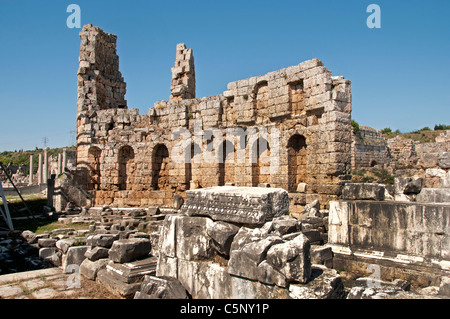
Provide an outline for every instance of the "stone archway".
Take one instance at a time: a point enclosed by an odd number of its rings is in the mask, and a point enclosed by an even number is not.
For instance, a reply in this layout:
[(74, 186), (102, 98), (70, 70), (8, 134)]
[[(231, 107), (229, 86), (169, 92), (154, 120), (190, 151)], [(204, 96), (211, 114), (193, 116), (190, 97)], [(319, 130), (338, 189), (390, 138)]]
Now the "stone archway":
[(226, 139), (221, 145), (219, 164), (219, 186), (223, 186), (227, 183), (234, 183), (235, 181), (234, 175), (235, 161), (235, 148), (232, 142)]
[(253, 143), (251, 151), (252, 173), (252, 186), (256, 187), (262, 183), (270, 184), (270, 146), (266, 139), (260, 137)]
[(306, 140), (304, 136), (299, 134), (294, 134), (289, 140), (287, 145), (288, 151), (288, 192), (296, 192), (298, 183), (306, 182), (307, 178), (306, 162), (307, 154), (307, 149)]
[(119, 165), (119, 171), (118, 182), (119, 190), (131, 190), (133, 182), (134, 173), (135, 169), (134, 155), (134, 151), (131, 146), (125, 145), (119, 149), (118, 161)]
[(155, 190), (167, 189), (169, 185), (169, 152), (167, 148), (164, 144), (158, 144), (154, 149), (152, 159), (152, 188)]

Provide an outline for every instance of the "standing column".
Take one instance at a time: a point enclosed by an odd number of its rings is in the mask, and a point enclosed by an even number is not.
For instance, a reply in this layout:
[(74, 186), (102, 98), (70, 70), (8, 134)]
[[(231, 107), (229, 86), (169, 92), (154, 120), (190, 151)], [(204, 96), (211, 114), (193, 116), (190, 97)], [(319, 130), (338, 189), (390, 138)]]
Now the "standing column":
[(62, 155), (60, 152), (58, 155), (58, 166), (57, 168), (58, 174), (59, 176), (62, 172)]
[(38, 184), (41, 185), (42, 183), (42, 153), (40, 153), (38, 159)]
[(43, 183), (47, 183), (48, 175), (48, 148), (45, 148), (44, 151), (44, 157), (43, 174)]
[(62, 162), (62, 172), (64, 172), (67, 164), (67, 155), (66, 148), (63, 149)]
[(29, 170), (29, 185), (32, 185), (33, 183), (33, 155), (30, 155)]

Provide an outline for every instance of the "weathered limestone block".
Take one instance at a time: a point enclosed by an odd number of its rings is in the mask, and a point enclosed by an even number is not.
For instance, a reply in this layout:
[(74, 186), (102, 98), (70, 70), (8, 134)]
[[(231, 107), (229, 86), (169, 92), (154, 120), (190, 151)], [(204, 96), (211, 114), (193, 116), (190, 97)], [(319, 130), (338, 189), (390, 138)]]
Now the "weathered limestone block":
[(80, 274), (90, 280), (95, 280), (99, 271), (105, 268), (110, 259), (106, 258), (100, 259), (93, 261), (92, 261), (87, 258), (83, 260), (83, 261), (80, 265)]
[(133, 298), (136, 292), (140, 289), (141, 283), (137, 282), (129, 284), (121, 281), (115, 277), (105, 269), (100, 269), (97, 274), (96, 280), (114, 294), (128, 299)]
[(40, 249), (39, 250), (39, 258), (46, 260), (55, 266), (61, 266), (62, 257), (61, 252), (60, 252), (54, 247), (44, 247)]
[(289, 296), (294, 299), (343, 299), (345, 296), (344, 286), (340, 277), (336, 270), (328, 268), (322, 265), (312, 265), (311, 272), (311, 277), (309, 282), (305, 284), (291, 284), (289, 287)]
[(217, 221), (212, 224), (210, 223), (207, 224), (207, 228), (206, 230), (208, 235), (212, 240), (212, 244), (217, 251), (222, 255), (229, 256), (232, 241), (233, 241), (234, 237), (240, 228), (235, 225), (221, 221)]
[(245, 245), (239, 250), (232, 250), (230, 254), (230, 259), (228, 263), (228, 273), (237, 276), (253, 280), (259, 280), (259, 275), (258, 266), (266, 257), (268, 251), (271, 246), (282, 243), (283, 241), (279, 236), (268, 236), (267, 238), (252, 242)]
[(212, 238), (207, 234), (207, 230), (212, 228), (214, 222), (210, 219), (205, 217), (194, 217), (175, 215), (167, 215), (164, 221), (159, 242), (160, 247), (159, 252), (165, 256), (175, 258), (175, 257), (187, 260), (200, 260), (209, 258), (214, 254), (214, 250), (212, 246)]
[(373, 200), (380, 201), (384, 200), (385, 189), (384, 189), (383, 185), (379, 184), (365, 183), (348, 183), (343, 187), (342, 194), (342, 198), (350, 200)]
[(274, 218), (282, 215), (288, 212), (289, 206), (289, 200), (287, 190), (276, 188), (241, 187), (227, 186), (221, 186), (187, 191), (187, 197), (186, 201), (181, 208), (179, 212), (192, 216), (208, 216), (217, 221), (218, 220), (236, 223), (252, 225), (261, 225)]
[(212, 240), (207, 233), (207, 229), (211, 227), (213, 222), (211, 219), (203, 217), (194, 217), (182, 216), (177, 220), (176, 229), (177, 230), (176, 237), (176, 256), (181, 259), (188, 260), (199, 260), (211, 258), (213, 254)]
[(142, 257), (148, 255), (151, 249), (151, 244), (149, 239), (141, 238), (135, 238), (131, 239), (123, 239), (115, 241), (109, 251), (109, 259), (115, 262), (123, 263), (135, 260)]
[(267, 253), (266, 261), (280, 271), (285, 276), (288, 281), (293, 282), (305, 283), (309, 280), (311, 273), (310, 246), (309, 240), (302, 234), (289, 241), (271, 246)]
[(96, 234), (98, 235), (94, 235), (88, 236), (87, 241), (87, 245), (90, 246), (94, 247), (98, 246), (106, 248), (110, 248), (113, 244), (113, 242), (119, 239), (119, 234)]
[(425, 188), (421, 190), (421, 192), (417, 195), (416, 200), (417, 202), (430, 203), (450, 203), (450, 189), (448, 188)]
[(176, 278), (167, 276), (157, 277), (146, 275), (142, 283), (141, 284), (140, 291), (135, 295), (134, 299), (145, 299), (149, 298), (156, 299), (187, 299), (188, 297), (185, 289), (182, 285)]
[(90, 249), (86, 251), (85, 256), (87, 258), (91, 261), (95, 261), (102, 258), (108, 258), (109, 254), (108, 256), (109, 249), (103, 247), (97, 246), (95, 247)]
[(38, 239), (38, 243), (39, 247), (56, 247), (56, 244), (57, 240), (52, 238), (40, 238), (42, 239)]
[(278, 235), (282, 236), (286, 234), (297, 232), (301, 230), (301, 221), (300, 223), (297, 219), (287, 216), (282, 216), (280, 217), (274, 218), (272, 222), (272, 228)]
[(74, 265), (81, 265), (85, 258), (84, 254), (88, 250), (89, 246), (71, 246), (67, 251), (67, 253), (62, 256), (62, 268), (64, 272), (71, 272), (73, 269), (69, 266)]
[(444, 169), (450, 169), (450, 152), (443, 152), (439, 155), (439, 159), (438, 163), (439, 167), (443, 168)]
[(125, 283), (129, 284), (142, 281), (146, 275), (155, 275), (156, 271), (157, 261), (157, 257), (149, 256), (149, 257), (124, 263), (117, 263), (110, 260), (106, 266), (106, 270), (117, 279)]

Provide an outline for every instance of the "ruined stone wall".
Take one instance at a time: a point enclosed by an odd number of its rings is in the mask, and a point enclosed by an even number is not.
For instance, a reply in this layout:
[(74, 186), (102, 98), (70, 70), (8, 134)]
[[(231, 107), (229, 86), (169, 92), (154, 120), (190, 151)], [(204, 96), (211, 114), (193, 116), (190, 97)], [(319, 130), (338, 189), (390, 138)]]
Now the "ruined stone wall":
[[(328, 201), (339, 197), (342, 182), (348, 179), (351, 168), (350, 150), (351, 146), (351, 82), (341, 77), (333, 77), (320, 61), (315, 59), (263, 75), (229, 83), (225, 92), (221, 95), (199, 98), (187, 98), (193, 94), (174, 96), (174, 82), (172, 82), (172, 100), (156, 102), (147, 115), (139, 115), (138, 110), (124, 108), (125, 83), (116, 69), (115, 38), (93, 27), (85, 27), (80, 34), (82, 41), (79, 60), (92, 45), (90, 41), (85, 40), (87, 34), (96, 39), (108, 38), (112, 41), (95, 40), (100, 43), (108, 43), (110, 65), (103, 68), (91, 64), (95, 77), (90, 77), (91, 81), (79, 81), (78, 137), (77, 146), (78, 166), (89, 167), (90, 183), (94, 205), (106, 204), (139, 206), (152, 205), (172, 205), (173, 194), (183, 194), (188, 189), (228, 184), (239, 186), (263, 186), (280, 187), (296, 193), (298, 183), (304, 183), (308, 186), (295, 199), (293, 209), (317, 198), (326, 206)], [(179, 45), (177, 49), (176, 66), (172, 70), (174, 80), (191, 70), (190, 80), (185, 86), (189, 92), (195, 92), (195, 86), (192, 82), (193, 68), (192, 51)], [(116, 75), (110, 87), (117, 88), (118, 96), (114, 94), (110, 100), (93, 99), (88, 91), (104, 73), (112, 71)], [(97, 45), (92, 53), (97, 58), (96, 50), (103, 50), (104, 45)], [(87, 79), (86, 71), (79, 71), (79, 78)], [(185, 65), (177, 66), (178, 61), (184, 61)]]
[(356, 170), (375, 167), (382, 167), (389, 162), (389, 157), (386, 140), (385, 140), (380, 132), (370, 127), (364, 126), (360, 126), (359, 134), (352, 134), (352, 169)]
[(397, 177), (420, 177), (424, 179), (424, 187), (435, 188), (450, 188), (450, 131), (445, 131), (435, 138), (435, 142), (427, 143), (417, 143), (410, 139), (405, 139), (399, 136), (387, 141), (388, 149), (390, 156), (389, 166)]

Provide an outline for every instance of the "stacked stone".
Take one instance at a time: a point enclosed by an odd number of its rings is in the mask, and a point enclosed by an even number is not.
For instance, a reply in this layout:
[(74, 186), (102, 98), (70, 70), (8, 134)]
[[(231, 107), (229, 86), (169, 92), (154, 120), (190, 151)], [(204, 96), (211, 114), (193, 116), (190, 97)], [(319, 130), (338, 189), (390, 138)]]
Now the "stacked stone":
[[(219, 212), (218, 207), (222, 202), (219, 194), (212, 198), (206, 189), (204, 196), (188, 196), (181, 210), (189, 215), (168, 215), (164, 222), (159, 243), (159, 259), (156, 273), (158, 277), (166, 276), (177, 278), (193, 298), (268, 298), (304, 298), (306, 294), (313, 295), (317, 290), (316, 298), (344, 296), (342, 282), (336, 272), (328, 269), (324, 266), (312, 265), (310, 240), (301, 232), (302, 226), (299, 220), (283, 215), (285, 205), (274, 205), (272, 210), (262, 209), (265, 215), (262, 219), (255, 218), (248, 187), (247, 194), (241, 194), (239, 209), (228, 208)], [(253, 198), (259, 196), (260, 206), (264, 208), (264, 202), (271, 202), (279, 190), (269, 189), (262, 194), (260, 188), (254, 188)], [(310, 280), (318, 272), (322, 272), (329, 280)], [(272, 192), (272, 196), (267, 196), (267, 192)], [(210, 210), (205, 210), (208, 205)]]
[(146, 275), (154, 275), (156, 271), (157, 258), (150, 254), (151, 248), (151, 242), (148, 235), (140, 237), (136, 237), (125, 239), (121, 239), (114, 241), (108, 252), (108, 258), (103, 262), (106, 267), (98, 270), (97, 275), (97, 280), (113, 293), (125, 298), (132, 298), (136, 292), (140, 289), (141, 283)]
[(352, 170), (383, 166), (388, 163), (389, 159), (386, 140), (380, 132), (370, 127), (364, 126), (360, 126), (360, 131), (358, 135), (352, 134)]
[(194, 59), (192, 49), (187, 49), (184, 43), (179, 43), (181, 44), (177, 44), (176, 53), (175, 66), (171, 69), (172, 73), (171, 90), (171, 100), (184, 99), (191, 99), (195, 98), (195, 78)]

